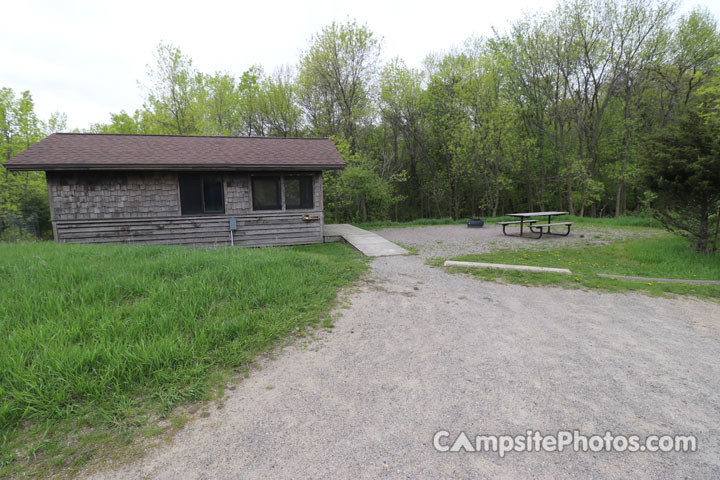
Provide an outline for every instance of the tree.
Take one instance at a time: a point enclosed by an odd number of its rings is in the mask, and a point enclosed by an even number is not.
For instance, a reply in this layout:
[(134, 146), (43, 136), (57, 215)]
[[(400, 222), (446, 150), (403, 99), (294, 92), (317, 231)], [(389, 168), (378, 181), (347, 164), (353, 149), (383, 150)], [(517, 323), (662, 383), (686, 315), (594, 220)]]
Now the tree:
[(261, 67), (256, 65), (252, 67), (242, 74), (238, 85), (239, 99), (240, 117), (243, 127), (244, 134), (252, 136), (264, 136), (266, 133), (266, 123), (262, 108), (261, 91), (261, 84), (264, 77), (264, 72)]
[(201, 97), (200, 126), (201, 133), (208, 135), (241, 135), (243, 131), (242, 121), (240, 117), (240, 94), (239, 87), (235, 78), (231, 73), (217, 72), (213, 75), (201, 75), (202, 81)]
[(720, 206), (720, 123), (705, 120), (697, 109), (689, 109), (678, 123), (670, 126), (650, 142), (650, 153), (648, 157), (647, 181), (651, 190), (656, 196), (654, 207), (657, 217), (668, 230), (693, 238), (697, 252), (708, 253), (711, 238), (710, 219)]
[(159, 134), (164, 132), (163, 128), (159, 124), (152, 112), (137, 109), (132, 116), (123, 110), (118, 113), (110, 113), (111, 120), (109, 124), (91, 124), (88, 130), (91, 133), (120, 134)]
[[(382, 176), (386, 177), (388, 173), (394, 175), (401, 171), (405, 172), (404, 181), (396, 187), (403, 190), (405, 199), (402, 217), (409, 219), (424, 216), (428, 206), (429, 193), (420, 188), (427, 182), (419, 162), (425, 155), (425, 132), (423, 120), (422, 99), (423, 91), (422, 87), (423, 79), (422, 72), (407, 67), (400, 58), (393, 60), (384, 67), (380, 76), (380, 89), (379, 106), (383, 129), (387, 131), (386, 136), (385, 147), (380, 154), (383, 159)], [(396, 203), (395, 220), (400, 217)]]
[(353, 151), (357, 149), (357, 132), (360, 125), (369, 118), (371, 111), (372, 90), (374, 86), (377, 62), (380, 52), (380, 42), (366, 26), (360, 26), (354, 21), (342, 24), (334, 22), (312, 38), (310, 48), (303, 53), (299, 63), (299, 73), (300, 97), (310, 124), (316, 134), (328, 136), (342, 134), (348, 140)]
[(652, 86), (650, 80), (653, 66), (661, 56), (666, 45), (667, 25), (669, 19), (675, 10), (675, 4), (661, 3), (655, 8), (649, 7), (639, 0), (627, 3), (619, 14), (618, 31), (618, 77), (613, 94), (620, 99), (622, 106), (620, 147), (616, 161), (618, 165), (615, 210), (616, 218), (625, 212), (627, 207), (627, 180), (633, 175), (634, 165), (638, 164), (631, 158), (638, 155), (636, 144), (637, 138), (645, 126), (641, 114), (646, 111), (647, 93)]
[(464, 52), (452, 52), (442, 57), (426, 59), (426, 67), (430, 72), (427, 89), (423, 97), (423, 106), (428, 124), (428, 162), (432, 162), (432, 169), (435, 173), (432, 186), (433, 198), (438, 216), (442, 216), (443, 204), (447, 205), (445, 211), (454, 218), (460, 218), (463, 199), (463, 191), (470, 173), (470, 153), (464, 146), (468, 140), (467, 133), (470, 119), (460, 92), (463, 84), (467, 79), (467, 74), (472, 61)]
[[(49, 211), (44, 172), (19, 172), (11, 174), (4, 168), (0, 168), (0, 231), (14, 225), (14, 221), (35, 223), (38, 228), (34, 233), (41, 236), (50, 230)], [(18, 97), (10, 88), (1, 88), (0, 93), (0, 151), (3, 155), (0, 159), (2, 163), (26, 149), (43, 138), (48, 130), (64, 128), (64, 114), (56, 113), (51, 116), (49, 128), (39, 120), (34, 110), (34, 102), (29, 91), (24, 91)]]
[(47, 123), (46, 133), (50, 134), (60, 132), (68, 131), (67, 120), (67, 114), (57, 111), (52, 113)]
[(702, 8), (696, 8), (687, 14), (681, 17), (675, 30), (669, 34), (669, 40), (663, 61), (658, 63), (655, 68), (659, 89), (664, 90), (660, 98), (663, 108), (662, 124), (667, 125), (675, 111), (688, 105), (697, 89), (703, 85), (709, 72), (717, 66), (720, 52), (720, 35), (717, 22), (707, 10)]
[(298, 94), (294, 76), (290, 67), (285, 67), (277, 70), (272, 76), (268, 76), (262, 81), (260, 89), (260, 108), (265, 119), (268, 136), (286, 137), (299, 136), (302, 129), (302, 112), (298, 104)]
[(201, 80), (199, 73), (193, 68), (191, 59), (182, 53), (178, 47), (159, 43), (155, 55), (157, 63), (155, 67), (148, 67), (149, 85), (145, 86), (146, 96), (144, 108), (152, 113), (154, 118), (160, 125), (163, 133), (183, 134), (198, 134), (198, 97)]
[(331, 172), (325, 172), (324, 179), (325, 202), (327, 207), (335, 212), (335, 222), (339, 217), (339, 213), (343, 212), (343, 217), (355, 221), (367, 221), (371, 219), (388, 219), (391, 208), (405, 198), (396, 192), (394, 185), (403, 181), (404, 171), (392, 175), (388, 178), (384, 178), (380, 175), (376, 163), (378, 157), (372, 157), (367, 154), (351, 153), (349, 143), (341, 137), (334, 137), (334, 141), (338, 150), (348, 164), (341, 175), (335, 175)]

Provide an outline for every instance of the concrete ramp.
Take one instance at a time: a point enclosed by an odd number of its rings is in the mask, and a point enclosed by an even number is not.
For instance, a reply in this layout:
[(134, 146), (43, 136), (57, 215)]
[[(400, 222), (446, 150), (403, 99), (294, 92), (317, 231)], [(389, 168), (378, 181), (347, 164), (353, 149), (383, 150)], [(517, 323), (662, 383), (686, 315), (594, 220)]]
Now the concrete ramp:
[(324, 227), (324, 236), (325, 242), (339, 241), (343, 240), (365, 255), (372, 257), (409, 254), (407, 250), (393, 243), (374, 233), (353, 226), (348, 224), (326, 224)]

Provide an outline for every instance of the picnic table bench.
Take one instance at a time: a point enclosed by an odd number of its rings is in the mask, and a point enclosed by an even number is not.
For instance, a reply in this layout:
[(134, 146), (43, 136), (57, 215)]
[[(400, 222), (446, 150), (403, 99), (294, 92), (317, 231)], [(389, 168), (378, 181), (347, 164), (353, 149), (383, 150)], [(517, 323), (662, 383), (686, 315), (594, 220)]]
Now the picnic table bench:
[[(552, 222), (552, 216), (566, 215), (568, 212), (556, 211), (547, 211), (543, 212), (531, 212), (507, 214), (509, 216), (521, 219), (517, 221), (498, 222), (503, 228), (503, 234), (507, 236), (524, 236), (524, 226), (527, 225), (532, 233), (538, 234), (537, 239), (542, 238), (543, 234), (566, 236), (570, 233), (572, 222)], [(507, 225), (513, 225), (518, 223), (520, 227), (519, 235), (506, 233), (506, 229)], [(555, 233), (551, 231), (551, 227), (559, 227), (562, 226), (568, 227), (566, 233)], [(547, 223), (538, 223), (538, 220), (529, 217), (547, 217)]]
[(511, 235), (506, 233), (506, 227), (507, 225), (520, 224), (531, 224), (539, 221), (537, 220), (521, 220), (517, 221), (513, 221), (497, 222), (498, 224), (503, 226), (503, 233), (506, 235)]
[[(542, 237), (543, 233), (554, 235), (563, 236), (568, 236), (570, 232), (573, 222), (555, 222), (557, 223), (533, 224), (529, 225), (530, 229), (533, 233), (539, 233), (538, 239)], [(568, 230), (564, 233), (554, 233), (550, 231), (550, 228), (554, 226), (566, 226)], [(544, 232), (544, 228), (548, 228), (546, 232)], [(536, 231), (537, 228), (540, 231)]]

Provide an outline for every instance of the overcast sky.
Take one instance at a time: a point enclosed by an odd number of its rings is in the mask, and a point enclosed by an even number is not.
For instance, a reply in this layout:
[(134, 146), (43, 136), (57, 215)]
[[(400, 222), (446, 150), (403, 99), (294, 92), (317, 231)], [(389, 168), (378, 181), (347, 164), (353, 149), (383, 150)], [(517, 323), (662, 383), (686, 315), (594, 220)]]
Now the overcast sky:
[[(228, 71), (238, 76), (254, 64), (260, 64), (268, 73), (283, 64), (295, 65), (311, 36), (333, 20), (344, 21), (349, 18), (368, 25), (374, 34), (384, 39), (383, 58), (402, 57), (409, 65), (417, 67), (429, 52), (446, 50), (473, 35), (490, 36), (493, 26), (502, 30), (526, 10), (551, 9), (556, 0), (434, 0), (430, 1), (364, 0), (343, 1), (313, 0), (286, 1), (152, 0), (95, 1), (89, 0), (8, 0), (2, 7), (3, 22), (0, 28), (0, 87), (9, 87), (18, 92), (30, 89), (36, 104), (36, 111), (43, 121), (54, 111), (66, 112), (70, 128), (86, 128), (91, 122), (109, 122), (109, 112), (132, 111), (142, 105), (142, 96), (136, 81), (145, 82), (147, 65), (154, 63), (153, 52), (160, 41), (178, 46), (202, 72)], [(720, 18), (720, 0), (701, 0), (683, 4), (683, 12), (695, 4), (706, 5), (716, 18)]]

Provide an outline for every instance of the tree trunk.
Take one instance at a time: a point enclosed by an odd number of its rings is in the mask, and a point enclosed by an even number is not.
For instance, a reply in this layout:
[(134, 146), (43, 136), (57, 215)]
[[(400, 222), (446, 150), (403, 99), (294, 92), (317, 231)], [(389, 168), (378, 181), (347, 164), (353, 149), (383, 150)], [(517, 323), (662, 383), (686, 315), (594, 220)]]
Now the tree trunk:
[(540, 158), (541, 167), (540, 190), (539, 195), (540, 211), (546, 211), (545, 204), (546, 177), (547, 173), (547, 169), (544, 160)]
[(438, 218), (442, 218), (441, 206), (440, 208), (440, 203), (437, 191), (437, 185), (433, 183), (433, 195), (436, 208), (437, 212)]
[(337, 174), (333, 174), (336, 176), (334, 184), (334, 223), (338, 223), (339, 212), (338, 199), (339, 198), (338, 191), (338, 187), (337, 182), (338, 184)]
[(496, 183), (495, 191), (495, 195), (494, 202), (492, 208), (492, 216), (494, 219), (497, 215), (497, 213), (499, 202), (500, 193), (499, 190), (499, 183), (500, 182)]
[(566, 171), (566, 187), (567, 191), (568, 211), (570, 215), (575, 215), (573, 196), (572, 179), (572, 172), (567, 157), (567, 146), (565, 140), (564, 130), (564, 126), (561, 125), (560, 133), (560, 137), (562, 156), (563, 163), (565, 167)]
[(720, 233), (720, 207), (719, 205), (716, 219), (714, 244), (713, 247), (713, 253), (717, 253), (718, 249), (718, 237)]
[(360, 201), (361, 213), (363, 221), (363, 222), (367, 222), (368, 220), (366, 202), (365, 196), (363, 193), (360, 197)]
[(697, 246), (696, 248), (699, 253), (708, 253), (709, 233), (709, 209), (707, 205), (703, 205), (700, 214), (700, 218), (697, 242)]
[(532, 177), (530, 169), (531, 160), (527, 155), (526, 158), (525, 178), (526, 184), (526, 194), (528, 207), (528, 211), (534, 211), (534, 201), (531, 181), (530, 180)]

